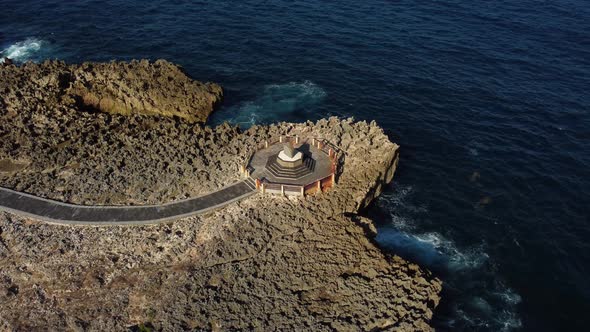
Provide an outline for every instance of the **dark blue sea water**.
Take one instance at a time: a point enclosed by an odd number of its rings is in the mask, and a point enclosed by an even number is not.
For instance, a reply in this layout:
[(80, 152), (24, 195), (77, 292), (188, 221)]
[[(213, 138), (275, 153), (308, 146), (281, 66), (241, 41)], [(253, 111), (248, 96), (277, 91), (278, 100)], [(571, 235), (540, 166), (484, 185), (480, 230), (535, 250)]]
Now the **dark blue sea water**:
[(445, 281), (444, 297), (433, 324), (442, 331), (571, 331), (586, 330), (590, 322), (590, 169), (590, 2), (581, 0), (443, 1), (275, 1), (102, 1), (0, 0), (0, 51), (19, 61), (55, 58), (72, 61), (148, 58), (164, 58), (183, 65), (194, 78), (219, 82), (226, 88), (226, 102), (211, 122), (230, 121), (244, 126), (281, 120), (298, 121), (336, 115), (377, 121), (402, 148), (400, 167), (393, 185), (368, 212), (379, 223), (379, 241), (385, 248), (428, 267)]

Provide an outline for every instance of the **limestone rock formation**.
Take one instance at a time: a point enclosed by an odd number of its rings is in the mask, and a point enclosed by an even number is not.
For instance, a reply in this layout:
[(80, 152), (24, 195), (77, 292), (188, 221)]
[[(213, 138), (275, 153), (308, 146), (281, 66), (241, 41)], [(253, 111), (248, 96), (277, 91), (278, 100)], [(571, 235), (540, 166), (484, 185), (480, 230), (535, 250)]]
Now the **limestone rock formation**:
[(72, 109), (89, 112), (100, 111), (110, 113), (127, 115), (134, 114), (176, 116), (192, 122), (204, 122), (222, 98), (222, 90), (219, 85), (212, 83), (203, 83), (190, 79), (179, 67), (164, 60), (158, 60), (152, 63), (146, 60), (139, 61), (100, 63), (84, 63), (80, 65), (68, 65), (59, 61), (46, 61), (40, 64), (28, 63), (21, 66), (11, 65), (0, 67), (0, 87), (2, 104), (7, 112), (13, 115), (32, 109), (53, 111), (57, 109)]
[(399, 157), (398, 149), (375, 123), (333, 118), (297, 124), (289, 123), (253, 127), (245, 131), (228, 125), (212, 128), (178, 118), (81, 112), (78, 108), (49, 108), (62, 97), (45, 93), (35, 97), (35, 83), (18, 80), (25, 105), (40, 105), (20, 110), (14, 108), (13, 99), (2, 98), (0, 130), (0, 185), (55, 199), (84, 204), (137, 204), (165, 202), (209, 191), (238, 179), (238, 170), (256, 145), (279, 135), (313, 136), (326, 139), (339, 147), (338, 185), (327, 192), (305, 198), (257, 195), (208, 214), (158, 225), (90, 227), (55, 226), (0, 211), (0, 330), (57, 330), (122, 331), (146, 325), (160, 331), (193, 330), (355, 330), (430, 331), (429, 321), (440, 298), (441, 282), (433, 274), (399, 257), (382, 252), (373, 241), (376, 231), (372, 221), (359, 214), (393, 177)]

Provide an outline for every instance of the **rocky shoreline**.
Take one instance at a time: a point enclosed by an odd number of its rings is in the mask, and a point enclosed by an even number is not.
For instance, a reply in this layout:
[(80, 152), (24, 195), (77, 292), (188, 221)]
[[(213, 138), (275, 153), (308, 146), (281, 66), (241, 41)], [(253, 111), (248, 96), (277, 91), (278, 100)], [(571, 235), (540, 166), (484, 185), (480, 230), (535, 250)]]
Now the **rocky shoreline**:
[[(190, 94), (197, 100), (208, 100), (200, 106), (183, 110), (190, 118), (138, 106), (132, 86), (142, 90), (142, 79), (162, 96), (169, 95), (167, 82), (159, 82), (161, 68), (177, 68), (166, 61), (68, 65), (56, 62), (0, 67), (0, 138), (0, 185), (44, 197), (81, 204), (134, 204), (159, 203), (194, 196), (238, 180), (238, 170), (256, 144), (280, 134), (323, 137), (343, 150), (337, 186), (325, 194), (304, 198), (257, 195), (205, 215), (152, 226), (86, 227), (54, 226), (7, 213), (0, 212), (0, 290), (0, 328), (8, 330), (122, 330), (144, 326), (163, 331), (187, 329), (226, 330), (373, 330), (432, 331), (428, 323), (440, 298), (441, 282), (429, 272), (394, 255), (381, 252), (372, 239), (376, 233), (372, 221), (359, 214), (393, 177), (399, 157), (398, 149), (375, 123), (333, 118), (312, 122), (254, 126), (246, 131), (227, 125), (211, 128), (202, 124), (218, 100), (207, 99), (218, 86), (194, 82), (180, 72), (176, 78), (189, 83), (171, 85), (186, 87), (173, 95)], [(73, 82), (59, 83), (63, 69), (73, 73), (82, 72)], [(81, 89), (98, 98), (117, 102), (86, 102)], [(81, 96), (83, 102), (70, 103), (69, 95)], [(174, 98), (158, 102), (159, 107), (174, 104)], [(129, 85), (127, 77), (134, 77), (137, 84)], [(116, 73), (124, 67), (123, 79)]]

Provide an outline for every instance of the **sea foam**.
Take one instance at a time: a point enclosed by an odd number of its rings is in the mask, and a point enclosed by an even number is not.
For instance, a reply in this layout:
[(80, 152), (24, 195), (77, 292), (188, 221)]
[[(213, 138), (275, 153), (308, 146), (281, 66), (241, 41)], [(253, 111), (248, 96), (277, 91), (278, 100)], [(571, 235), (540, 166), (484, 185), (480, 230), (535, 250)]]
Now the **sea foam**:
[(36, 56), (42, 49), (47, 43), (41, 39), (33, 38), (28, 38), (23, 41), (16, 42), (0, 52), (1, 61), (3, 62), (5, 57), (9, 58), (17, 62), (24, 62), (30, 60), (37, 60)]
[(287, 121), (298, 114), (308, 112), (310, 108), (320, 103), (326, 95), (326, 91), (316, 84), (308, 80), (301, 82), (291, 82), (283, 84), (270, 84), (263, 87), (256, 98), (252, 100), (245, 101), (237, 105), (231, 106), (224, 110), (217, 112), (212, 120), (213, 124), (217, 124), (227, 121), (247, 128), (255, 124), (261, 124), (279, 121)]
[(451, 317), (440, 318), (436, 324), (442, 327), (461, 330), (486, 329), (508, 332), (521, 327), (522, 323), (518, 315), (517, 307), (521, 300), (520, 296), (502, 282), (494, 270), (489, 268), (486, 263), (492, 258), (487, 254), (485, 243), (467, 247), (459, 247), (452, 238), (452, 233), (448, 232), (444, 235), (436, 231), (425, 231), (420, 221), (428, 218), (428, 209), (423, 203), (415, 202), (413, 198), (416, 191), (412, 186), (398, 186), (391, 192), (384, 193), (378, 200), (378, 205), (389, 214), (390, 218), (386, 226), (380, 227), (377, 237), (377, 241), (392, 252), (414, 261), (432, 270), (441, 275), (453, 299), (450, 310), (452, 313)]

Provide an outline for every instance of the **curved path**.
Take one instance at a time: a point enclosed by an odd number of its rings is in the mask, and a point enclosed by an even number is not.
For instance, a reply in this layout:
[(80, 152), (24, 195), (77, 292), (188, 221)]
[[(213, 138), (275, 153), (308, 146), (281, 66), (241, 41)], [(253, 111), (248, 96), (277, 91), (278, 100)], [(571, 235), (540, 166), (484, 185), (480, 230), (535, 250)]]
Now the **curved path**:
[(205, 195), (180, 201), (157, 205), (123, 206), (87, 206), (70, 204), (42, 198), (0, 187), (0, 209), (13, 213), (30, 217), (52, 223), (75, 225), (113, 225), (136, 224), (151, 224), (195, 215), (209, 211), (247, 197), (256, 193), (254, 183), (250, 177), (249, 179), (235, 183)]

